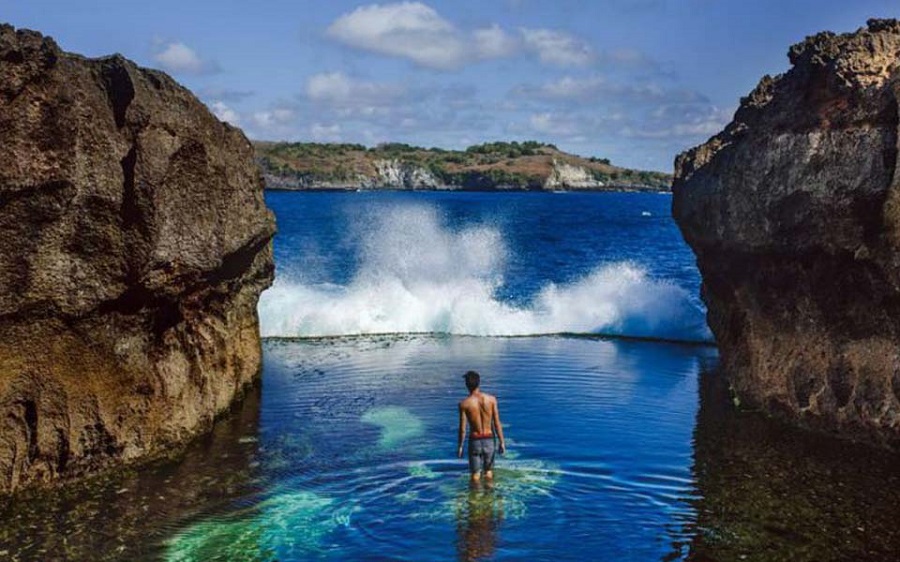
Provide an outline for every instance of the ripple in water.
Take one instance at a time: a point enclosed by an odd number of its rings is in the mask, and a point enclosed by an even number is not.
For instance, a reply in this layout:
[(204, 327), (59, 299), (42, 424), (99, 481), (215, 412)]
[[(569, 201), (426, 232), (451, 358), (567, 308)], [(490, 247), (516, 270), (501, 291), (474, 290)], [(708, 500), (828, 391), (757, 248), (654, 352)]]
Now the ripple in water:
[[(240, 411), (218, 423), (212, 436), (195, 442), (182, 458), (10, 502), (0, 499), (0, 553), (11, 559), (170, 560), (523, 560), (674, 560), (686, 558), (724, 560), (893, 560), (900, 546), (898, 456), (811, 436), (728, 408), (727, 390), (710, 397), (713, 373), (698, 390), (697, 377), (716, 355), (710, 349), (652, 343), (553, 337), (520, 339), (408, 336), (266, 342), (262, 404), (253, 393)], [(498, 395), (511, 451), (498, 461), (494, 486), (469, 487), (465, 462), (455, 458), (456, 402), (464, 392), (459, 374), (472, 366), (484, 372), (486, 389)], [(400, 436), (407, 425), (416, 429), (383, 445), (386, 435)]]
[[(464, 558), (516, 558), (520, 554), (561, 557), (559, 546), (575, 536), (585, 547), (572, 550), (572, 559), (582, 558), (590, 548), (602, 547), (613, 553), (634, 551), (634, 541), (651, 541), (639, 551), (662, 556), (692, 518), (693, 481), (690, 471), (690, 437), (696, 401), (695, 375), (701, 358), (715, 356), (711, 349), (553, 337), (522, 339), (406, 337), (378, 337), (288, 341), (274, 340), (266, 343), (267, 375), (261, 425), (274, 429), (261, 432), (260, 443), (268, 457), (288, 459), (269, 472), (268, 478), (329, 498), (352, 513), (348, 525), (330, 529), (317, 556), (365, 559), (371, 551), (390, 559), (446, 559), (449, 544)], [(456, 402), (466, 393), (459, 374), (472, 367), (484, 371), (486, 390), (498, 394), (511, 453), (499, 458), (493, 485), (470, 488), (465, 460), (455, 459)], [(670, 408), (668, 416), (657, 415), (663, 404)], [(297, 442), (309, 444), (301, 453)]]

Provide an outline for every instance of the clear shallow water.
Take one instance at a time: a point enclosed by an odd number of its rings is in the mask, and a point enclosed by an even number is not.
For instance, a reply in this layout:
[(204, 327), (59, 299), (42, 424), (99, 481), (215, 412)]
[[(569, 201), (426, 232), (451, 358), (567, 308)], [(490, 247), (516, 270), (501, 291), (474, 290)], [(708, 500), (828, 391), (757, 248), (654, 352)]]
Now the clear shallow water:
[[(668, 197), (644, 194), (273, 194), (268, 195), (280, 223), (275, 253), (279, 282), (260, 305), (265, 341), (263, 381), (233, 413), (176, 459), (135, 470), (112, 472), (57, 492), (33, 492), (0, 501), (0, 559), (154, 560), (894, 560), (900, 549), (900, 457), (795, 431), (754, 415), (735, 411), (715, 371), (716, 353), (712, 347), (603, 337), (546, 335), (555, 332), (595, 333), (688, 341), (707, 340), (696, 296), (700, 277), (668, 214)], [(460, 374), (473, 367), (484, 373), (486, 389), (499, 395), (511, 452), (499, 462), (494, 488), (469, 489), (465, 462), (455, 459), (455, 405), (464, 392)], [(532, 337), (487, 337), (487, 335), (545, 334)]]
[[(227, 545), (234, 557), (268, 551), (276, 559), (448, 559), (584, 559), (602, 551), (612, 559), (657, 559), (684, 544), (694, 514), (690, 440), (696, 404), (696, 372), (713, 352), (697, 348), (555, 337), (533, 338), (373, 338), (267, 343), (268, 364), (260, 416), (260, 477), (270, 483), (254, 509), (202, 519), (185, 527), (168, 540), (168, 559), (207, 559)], [(511, 450), (499, 464), (494, 488), (469, 489), (464, 461), (455, 459), (455, 404), (465, 393), (458, 374), (475, 365), (487, 374), (486, 388), (499, 395)]]
[[(0, 501), (0, 557), (16, 560), (694, 560), (895, 560), (900, 548), (900, 457), (811, 435), (732, 408), (714, 368), (713, 349), (646, 342), (563, 337), (505, 338), (371, 336), (299, 341), (268, 341), (263, 383), (233, 413), (176, 459), (133, 470), (109, 473), (60, 491), (33, 492)], [(511, 452), (500, 461), (494, 490), (469, 490), (462, 461), (455, 460), (454, 406), (462, 387), (459, 371), (472, 365), (487, 373), (486, 387), (499, 395)]]

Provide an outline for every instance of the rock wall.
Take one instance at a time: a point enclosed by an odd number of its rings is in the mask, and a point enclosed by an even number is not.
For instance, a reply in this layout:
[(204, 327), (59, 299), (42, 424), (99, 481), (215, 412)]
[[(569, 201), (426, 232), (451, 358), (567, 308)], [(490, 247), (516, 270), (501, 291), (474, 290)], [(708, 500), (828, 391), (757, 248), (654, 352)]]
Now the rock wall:
[(594, 178), (593, 174), (586, 168), (572, 165), (562, 161), (554, 160), (551, 173), (544, 183), (544, 189), (552, 190), (557, 189), (599, 189), (604, 187), (604, 183)]
[(686, 240), (694, 250), (703, 279), (703, 297), (709, 309), (708, 320), (718, 342), (724, 369), (741, 402), (815, 427), (895, 445), (900, 439), (900, 179), (897, 172), (898, 134), (898, 95), (900, 91), (900, 21), (871, 19), (867, 27), (851, 34), (820, 33), (789, 49), (791, 70), (775, 78), (766, 76), (741, 104), (732, 123), (710, 141), (677, 157), (672, 212)]
[(0, 27), (0, 237), (0, 492), (86, 473), (105, 466), (166, 453), (207, 428), (259, 374), (261, 353), (256, 306), (259, 293), (271, 283), (273, 271), (271, 248), (275, 220), (263, 201), (263, 186), (250, 143), (239, 130), (220, 122), (189, 92), (163, 73), (140, 68), (120, 56), (90, 59), (62, 52), (50, 38), (4, 25)]
[(423, 167), (406, 164), (394, 159), (388, 160), (376, 160), (374, 164), (376, 169), (376, 176), (369, 182), (364, 183), (362, 187), (371, 188), (417, 189), (433, 189), (441, 186), (441, 182), (433, 174)]

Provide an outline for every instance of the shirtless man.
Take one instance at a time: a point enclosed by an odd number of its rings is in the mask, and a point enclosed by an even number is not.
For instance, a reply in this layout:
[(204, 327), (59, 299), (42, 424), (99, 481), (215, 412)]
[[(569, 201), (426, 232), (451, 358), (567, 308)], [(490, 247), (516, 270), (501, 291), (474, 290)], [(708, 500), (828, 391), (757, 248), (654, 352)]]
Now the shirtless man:
[(499, 450), (501, 454), (505, 454), (505, 445), (502, 427), (499, 417), (498, 405), (496, 397), (480, 391), (480, 375), (474, 371), (469, 371), (463, 376), (470, 395), (459, 403), (458, 458), (462, 458), (464, 441), (467, 422), (471, 427), (469, 443), (469, 465), (472, 482), (480, 481), (482, 470), (486, 479), (492, 479), (495, 452), (494, 447), (494, 430), (499, 440)]

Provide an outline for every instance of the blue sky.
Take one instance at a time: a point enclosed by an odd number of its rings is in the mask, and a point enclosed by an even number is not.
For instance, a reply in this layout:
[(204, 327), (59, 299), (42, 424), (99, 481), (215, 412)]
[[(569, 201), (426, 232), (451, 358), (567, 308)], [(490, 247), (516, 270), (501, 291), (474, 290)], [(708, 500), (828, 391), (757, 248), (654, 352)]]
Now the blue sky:
[(50, 34), (67, 50), (94, 57), (119, 52), (145, 66), (164, 69), (192, 90), (223, 119), (240, 126), (254, 139), (357, 142), (369, 145), (390, 141), (456, 149), (484, 141), (537, 139), (579, 154), (608, 157), (619, 165), (670, 171), (675, 154), (712, 136), (731, 118), (740, 97), (748, 93), (763, 74), (786, 71), (788, 46), (819, 30), (853, 31), (871, 17), (900, 17), (900, 0), (469, 0), (377, 3), (341, 0), (176, 1), (128, 2), (121, 0), (0, 0), (0, 21)]

